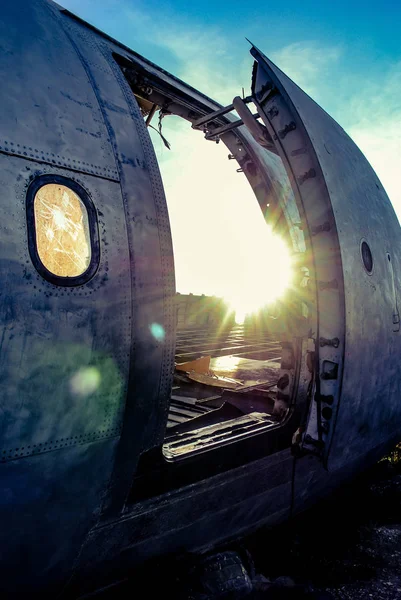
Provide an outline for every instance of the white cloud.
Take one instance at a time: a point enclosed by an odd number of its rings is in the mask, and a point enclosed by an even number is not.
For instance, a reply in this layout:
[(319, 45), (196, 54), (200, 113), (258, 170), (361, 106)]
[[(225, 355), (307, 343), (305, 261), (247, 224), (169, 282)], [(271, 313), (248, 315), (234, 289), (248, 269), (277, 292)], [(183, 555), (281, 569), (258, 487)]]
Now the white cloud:
[[(152, 136), (161, 167), (167, 197), (174, 247), (177, 287), (182, 292), (202, 293), (240, 299), (241, 308), (263, 296), (266, 300), (275, 289), (271, 284), (273, 272), (277, 282), (283, 276), (286, 256), (271, 240), (270, 232), (266, 228), (260, 209), (244, 175), (236, 172), (237, 164), (227, 159), (228, 151), (224, 145), (205, 141), (201, 132), (191, 130), (190, 125), (176, 117), (166, 117), (163, 132), (171, 143), (172, 151), (168, 151), (153, 131)], [(268, 271), (271, 277), (259, 277), (264, 270)]]
[[(401, 65), (394, 65), (379, 81), (377, 77), (368, 79), (360, 73), (352, 73), (347, 62), (347, 54), (341, 46), (328, 45), (324, 46), (312, 40), (293, 43), (274, 52), (269, 56), (281, 69), (336, 118), (359, 146), (373, 166), (387, 191), (397, 213), (401, 217), (401, 189), (398, 182), (399, 158), (401, 154)], [(196, 270), (200, 287), (208, 291), (214, 286), (217, 294), (221, 287), (216, 263), (210, 264), (212, 254), (208, 251), (199, 254), (207, 230), (207, 240), (218, 239), (220, 230), (220, 247), (226, 250), (219, 255), (226, 266), (226, 276), (230, 278), (230, 264), (241, 263), (235, 239), (239, 245), (241, 222), (238, 216), (245, 204), (238, 205), (225, 224), (225, 230), (221, 229), (221, 219), (216, 218), (216, 197), (223, 210), (227, 210), (229, 201), (240, 193), (250, 201), (242, 180), (233, 180), (224, 163), (224, 153), (200, 139), (201, 135), (191, 132), (188, 125), (179, 125), (177, 136), (166, 120), (166, 131), (173, 140), (172, 153), (167, 160), (167, 151), (162, 152), (161, 163), (169, 204), (175, 245), (178, 284), (191, 281), (191, 266)], [(154, 42), (172, 54), (178, 65), (177, 76), (222, 103), (227, 103), (246, 86), (245, 94), (249, 91), (252, 62), (249, 56), (238, 64), (221, 29), (205, 30), (202, 26), (180, 20), (153, 19), (146, 22), (147, 32)], [(185, 213), (190, 232), (179, 231)], [(197, 222), (196, 230), (191, 232), (194, 216)], [(236, 195), (235, 186), (241, 183)]]
[[(401, 187), (398, 181), (399, 162), (401, 154), (401, 64), (394, 64), (372, 74), (351, 69), (348, 48), (344, 45), (323, 44), (312, 39), (296, 41), (268, 54), (271, 59), (340, 123), (357, 143), (373, 166), (386, 189), (398, 215), (401, 219)], [(181, 216), (186, 213), (188, 221), (188, 231), (174, 234), (177, 253), (177, 282), (188, 280), (192, 259), (199, 273), (199, 285), (206, 287), (213, 277), (209, 267), (210, 260), (193, 253), (191, 261), (185, 259), (185, 249), (202, 246), (203, 229), (208, 227), (207, 243), (216, 238), (216, 219), (212, 216), (208, 226), (207, 215), (215, 215), (216, 204), (227, 207), (230, 198), (248, 198), (242, 186), (242, 177), (226, 170), (228, 166), (224, 148), (202, 140), (202, 134), (191, 131), (190, 124), (167, 118), (163, 130), (172, 143), (171, 153), (164, 149), (157, 137), (153, 136), (165, 182), (173, 230), (177, 228)], [(129, 22), (129, 39), (122, 40), (140, 52), (143, 45), (156, 48), (155, 55), (160, 56), (160, 50), (165, 53), (165, 60), (156, 62), (188, 83), (223, 104), (227, 104), (245, 88), (245, 95), (250, 92), (252, 61), (245, 41), (241, 49), (233, 35), (230, 39), (224, 32), (224, 25), (211, 27), (198, 20), (169, 12), (165, 9), (150, 14), (145, 7), (133, 8), (125, 0), (119, 0), (118, 21)], [(220, 237), (220, 246), (231, 247), (232, 242)], [(114, 5), (114, 0), (105, 2), (109, 8)], [(95, 0), (79, 0), (92, 5)], [(228, 221), (222, 231), (225, 236), (228, 227)], [(194, 232), (194, 215), (198, 225)], [(203, 217), (198, 211), (202, 205)], [(65, 0), (76, 4), (78, 0)], [(203, 261), (204, 272), (200, 273)]]
[(400, 179), (401, 135), (401, 112), (396, 116), (396, 120), (389, 118), (382, 118), (369, 126), (358, 124), (352, 127), (349, 131), (351, 136), (361, 149), (373, 167), (386, 190), (388, 194), (399, 219), (401, 222), (401, 198)]
[(381, 80), (375, 78), (374, 82), (366, 83), (352, 99), (348, 110), (353, 122), (347, 127), (347, 131), (362, 150), (372, 165), (383, 184), (388, 194), (400, 221), (401, 221), (401, 188), (399, 180), (401, 149), (401, 62), (392, 66), (383, 76)]
[(322, 81), (326, 84), (334, 85), (334, 78), (330, 79), (330, 75), (333, 69), (333, 65), (336, 65), (342, 54), (342, 48), (339, 46), (329, 46), (323, 47), (315, 41), (300, 41), (291, 44), (271, 53), (270, 57), (275, 64), (292, 79), (307, 93), (315, 98), (319, 97)]
[(127, 15), (133, 25), (155, 45), (160, 47), (167, 51), (167, 55), (174, 58), (178, 66), (174, 71), (174, 75), (218, 101), (224, 104), (230, 103), (235, 95), (241, 94), (242, 86), (249, 93), (251, 78), (252, 60), (244, 45), (244, 58), (239, 61), (227, 38), (219, 27), (207, 27), (202, 23), (189, 20), (182, 16), (164, 14), (148, 16), (141, 10), (127, 9)]
[(313, 41), (304, 41), (291, 44), (273, 53), (270, 57), (286, 74), (336, 118), (364, 153), (382, 182), (392, 202), (399, 219), (401, 220), (401, 187), (398, 180), (398, 175), (401, 152), (401, 63), (394, 64), (381, 71), (379, 76), (366, 77), (366, 73), (354, 73), (350, 71), (347, 54), (340, 46), (323, 46)]
[[(344, 45), (324, 44), (311, 39), (296, 41), (269, 54), (270, 58), (290, 77), (318, 102), (343, 126), (364, 152), (383, 183), (398, 214), (401, 218), (401, 188), (398, 183), (399, 157), (401, 153), (401, 63), (386, 66), (373, 74), (352, 71), (350, 65), (350, 50)], [(141, 40), (164, 50), (167, 56), (163, 67), (169, 70), (169, 65), (174, 64), (173, 73), (182, 79), (223, 104), (231, 102), (232, 98), (241, 92), (242, 86), (248, 94), (251, 78), (252, 60), (244, 43), (243, 50), (224, 33), (224, 26), (205, 26), (200, 17), (198, 21), (181, 14), (174, 14), (165, 7), (157, 12), (149, 12), (146, 6), (136, 5), (135, 9), (128, 0), (103, 0), (103, 10), (110, 16), (109, 27), (116, 26), (117, 20), (111, 15), (118, 15), (118, 23), (129, 23), (129, 39), (122, 40), (140, 52)], [(73, 11), (92, 13), (97, 0), (64, 0), (64, 4)]]
[[(267, 300), (275, 289), (271, 284), (273, 272), (278, 282), (284, 271), (283, 263), (277, 259), (278, 252), (264, 223), (261, 211), (244, 175), (236, 172), (238, 164), (228, 160), (228, 149), (223, 145), (203, 140), (203, 134), (192, 130), (190, 124), (175, 117), (166, 117), (163, 121), (163, 134), (171, 144), (171, 151), (167, 150), (155, 132), (150, 130), (161, 168), (168, 204), (174, 248), (177, 287), (179, 291), (224, 296), (244, 311), (251, 301), (258, 303), (258, 298)], [(132, 22), (138, 24), (154, 44), (160, 45), (177, 64), (173, 74), (223, 104), (228, 104), (244, 90), (249, 95), (252, 71), (252, 58), (246, 50), (242, 61), (237, 61), (230, 50), (228, 41), (218, 28), (207, 29), (193, 22), (189, 23), (182, 19), (156, 18), (149, 19), (137, 10), (129, 12)], [(271, 274), (264, 278), (259, 276), (264, 271)], [(280, 255), (284, 260), (285, 252), (281, 249)]]

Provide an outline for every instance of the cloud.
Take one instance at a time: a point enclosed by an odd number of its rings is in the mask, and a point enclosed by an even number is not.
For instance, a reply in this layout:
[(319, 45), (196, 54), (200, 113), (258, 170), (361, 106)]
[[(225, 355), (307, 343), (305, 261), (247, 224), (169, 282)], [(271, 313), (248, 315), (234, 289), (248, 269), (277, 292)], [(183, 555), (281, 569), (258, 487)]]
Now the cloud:
[(358, 145), (376, 171), (392, 202), (399, 219), (401, 221), (401, 187), (398, 180), (398, 174), (401, 151), (401, 62), (387, 66), (373, 77), (367, 77), (365, 73), (352, 71), (344, 48), (340, 46), (321, 45), (314, 41), (302, 41), (287, 46), (271, 54), (272, 61), (336, 119)]
[[(151, 135), (159, 161), (166, 193), (173, 239), (177, 286), (178, 291), (224, 296), (245, 307), (244, 294), (252, 287), (254, 300), (272, 293), (273, 285), (265, 290), (269, 278), (258, 278), (255, 274), (269, 268), (267, 255), (277, 255), (270, 233), (266, 231), (261, 211), (244, 175), (236, 172), (237, 164), (228, 160), (228, 149), (223, 145), (204, 140), (203, 134), (192, 130), (190, 124), (176, 117), (163, 118), (163, 133), (171, 144), (171, 151), (167, 150), (155, 132), (151, 130)], [(223, 104), (228, 104), (245, 89), (245, 94), (249, 94), (252, 74), (252, 58), (244, 47), (244, 58), (239, 61), (232, 51), (229, 41), (218, 27), (205, 28), (203, 24), (180, 17), (172, 18), (164, 14), (151, 20), (138, 9), (129, 11), (129, 17), (154, 44), (160, 47), (175, 64), (174, 75)], [(284, 271), (282, 265), (276, 258), (269, 272)], [(258, 281), (265, 286), (258, 294)]]
[[(401, 216), (401, 189), (396, 176), (401, 148), (401, 63), (382, 65), (376, 60), (372, 66), (372, 72), (366, 73), (366, 61), (353, 68), (350, 49), (344, 44), (324, 44), (313, 39), (297, 40), (268, 54), (271, 59), (340, 123), (356, 142), (372, 164), (388, 193), (400, 218)], [(245, 45), (239, 48), (233, 36), (225, 33), (224, 26), (205, 24), (202, 20), (176, 13), (165, 4), (162, 11), (152, 11), (138, 0), (135, 7), (127, 0), (93, 0), (63, 0), (67, 7), (87, 18), (96, 14), (98, 19), (103, 15), (104, 22), (96, 23), (118, 37), (121, 30), (122, 41), (137, 50), (150, 49), (156, 62), (188, 83), (223, 104), (229, 104), (234, 96), (241, 93), (242, 87), (249, 93), (251, 78), (252, 60)], [(250, 27), (249, 35), (254, 34)]]
[(401, 146), (401, 111), (393, 118), (387, 117), (382, 117), (373, 122), (368, 126), (363, 123), (354, 125), (348, 132), (361, 149), (373, 167), (387, 192), (399, 219), (401, 222), (401, 194), (399, 174), (400, 168)]
[[(240, 203), (230, 213), (228, 204), (241, 193), (244, 202), (251, 200), (242, 180), (235, 182), (226, 167), (224, 153), (205, 142), (184, 123), (174, 124), (166, 119), (165, 131), (173, 142), (173, 151), (170, 155), (159, 143), (158, 152), (166, 187), (174, 239), (178, 283), (194, 281), (194, 269), (197, 274), (199, 287), (210, 293), (211, 287), (219, 293), (221, 286), (220, 275), (215, 263), (210, 265), (211, 255), (208, 251), (202, 256), (196, 248), (203, 247), (206, 231), (208, 240), (220, 238), (223, 251), (219, 256), (226, 266), (226, 278), (235, 277), (234, 263), (242, 264), (236, 247), (240, 239), (241, 223), (240, 214), (246, 206)], [(401, 191), (396, 174), (401, 153), (401, 65), (396, 63), (370, 80), (363, 72), (351, 70), (346, 47), (338, 45), (323, 45), (313, 40), (295, 42), (269, 54), (272, 60), (339, 122), (359, 146), (377, 172), (400, 219), (401, 215)], [(146, 21), (147, 35), (176, 60), (177, 68), (174, 73), (186, 82), (225, 105), (244, 87), (249, 94), (252, 62), (250, 57), (239, 62), (223, 32), (217, 27), (205, 30), (202, 25), (180, 19)], [(189, 234), (179, 230), (185, 220), (191, 231), (194, 214), (198, 225)], [(216, 215), (217, 204), (226, 212), (225, 229), (220, 226), (222, 215)], [(131, 16), (138, 22), (139, 14)], [(240, 183), (237, 193), (234, 187)], [(227, 183), (221, 185), (222, 177)], [(250, 220), (247, 227), (253, 227)]]
[(131, 9), (127, 9), (127, 15), (133, 25), (155, 45), (163, 49), (175, 62), (177, 66), (173, 73), (189, 84), (223, 104), (231, 103), (234, 96), (240, 94), (243, 86), (249, 94), (251, 79), (252, 59), (244, 48), (244, 56), (240, 61), (234, 52), (229, 40), (218, 26), (206, 26), (201, 22), (181, 16), (164, 13), (149, 16), (139, 9)]
[(351, 100), (349, 107), (349, 125), (346, 129), (349, 134), (359, 146), (369, 160), (383, 184), (392, 202), (398, 217), (401, 222), (401, 189), (399, 181), (399, 177), (401, 150), (401, 61), (391, 66), (379, 81), (376, 77), (373, 82), (366, 83)]
[[(171, 116), (164, 119), (163, 132), (171, 143), (171, 152), (165, 148), (155, 132), (151, 133), (161, 168), (167, 199), (174, 247), (177, 287), (179, 291), (223, 296), (233, 299), (252, 288), (255, 296), (259, 283), (255, 272), (259, 267), (259, 273), (268, 268), (269, 255), (277, 257), (277, 252), (273, 252), (268, 232), (266, 237), (262, 235), (264, 224), (263, 217), (252, 191), (244, 175), (235, 171), (239, 164), (227, 159), (228, 150), (222, 143), (218, 144), (203, 140), (203, 134), (192, 130), (189, 124), (176, 117)], [(270, 269), (276, 272), (278, 267), (272, 265)], [(261, 241), (267, 237), (265, 246)], [(266, 285), (266, 278), (260, 281)]]
[[(222, 284), (219, 265), (225, 263), (227, 279), (239, 275), (232, 265), (242, 265), (239, 253), (243, 228), (240, 216), (247, 202), (249, 207), (254, 198), (242, 175), (235, 173), (233, 161), (228, 162), (226, 148), (203, 141), (201, 133), (192, 131), (188, 123), (169, 116), (163, 122), (163, 131), (172, 144), (172, 152), (166, 151), (157, 135), (152, 135), (165, 183), (176, 254), (176, 267), (178, 287), (200, 291), (220, 290)], [(376, 61), (371, 72), (366, 72), (366, 61), (353, 63), (347, 44), (322, 43), (312, 39), (298, 40), (268, 53), (269, 57), (292, 79), (337, 120), (359, 146), (376, 171), (389, 195), (397, 214), (401, 219), (401, 187), (398, 182), (399, 160), (401, 153), (401, 63), (383, 65)], [(129, 1), (118, 0), (118, 11), (113, 11), (115, 0), (102, 0), (107, 16), (107, 30), (118, 37), (122, 26), (122, 41), (205, 94), (226, 105), (245, 88), (245, 95), (250, 91), (252, 61), (245, 43), (239, 47), (236, 37), (225, 32), (224, 26), (205, 24), (202, 20), (176, 13), (165, 6), (157, 12), (137, 3), (134, 9)], [(93, 12), (97, 0), (65, 0), (82, 8), (87, 4)], [(253, 225), (248, 220), (247, 228), (252, 230)], [(112, 14), (118, 14), (118, 19), (112, 18)], [(252, 37), (253, 32), (250, 28), (248, 35)]]
[(333, 65), (336, 66), (342, 55), (343, 51), (340, 46), (329, 46), (323, 47), (315, 41), (300, 41), (291, 44), (271, 53), (270, 57), (275, 64), (292, 79), (307, 93), (315, 97), (319, 97), (322, 80), (329, 82), (330, 75), (333, 71)]

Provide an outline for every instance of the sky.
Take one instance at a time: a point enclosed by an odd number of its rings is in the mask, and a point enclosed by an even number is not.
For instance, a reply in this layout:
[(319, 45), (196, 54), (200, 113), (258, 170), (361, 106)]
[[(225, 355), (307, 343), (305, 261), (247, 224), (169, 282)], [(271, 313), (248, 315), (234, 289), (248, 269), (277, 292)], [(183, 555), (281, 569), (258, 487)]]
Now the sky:
[[(386, 0), (379, 2), (363, 1), (288, 0), (284, 2), (225, 0), (218, 3), (195, 0), (146, 1), (138, 0), (59, 0), (62, 5), (165, 69), (223, 104), (229, 104), (234, 96), (241, 94), (242, 86), (249, 94), (252, 64), (247, 37), (336, 119), (363, 151), (380, 178), (401, 221), (401, 187), (398, 181), (401, 159), (401, 2)], [(192, 131), (187, 123), (171, 116), (164, 120), (164, 133), (171, 143), (172, 150), (168, 151), (157, 136), (152, 135), (165, 186), (173, 234), (178, 290), (229, 295), (234, 293), (223, 280), (242, 280), (242, 274), (249, 270), (248, 278), (255, 275), (248, 265), (256, 244), (252, 230), (260, 217), (248, 185), (227, 158), (228, 150), (223, 146), (204, 141), (200, 133)], [(226, 275), (221, 277), (223, 264)]]

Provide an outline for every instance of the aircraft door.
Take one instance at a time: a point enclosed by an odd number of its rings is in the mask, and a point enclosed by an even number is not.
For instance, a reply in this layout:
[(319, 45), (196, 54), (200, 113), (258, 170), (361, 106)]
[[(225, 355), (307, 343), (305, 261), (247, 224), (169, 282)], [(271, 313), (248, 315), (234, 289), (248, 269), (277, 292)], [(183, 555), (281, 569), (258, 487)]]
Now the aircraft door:
[[(315, 385), (303, 444), (304, 449), (320, 454), (331, 469), (344, 466), (356, 456), (374, 448), (396, 433), (401, 421), (400, 390), (400, 376), (396, 365), (400, 350), (399, 319), (396, 298), (400, 283), (393, 268), (401, 259), (400, 228), (392, 206), (379, 180), (366, 159), (354, 143), (333, 119), (254, 46), (250, 51), (255, 59), (252, 86), (253, 100), (286, 168), (300, 211), (305, 217), (305, 231), (312, 253), (310, 282), (316, 298), (317, 328), (312, 334), (315, 341)], [(392, 246), (391, 265), (385, 251), (388, 239)]]

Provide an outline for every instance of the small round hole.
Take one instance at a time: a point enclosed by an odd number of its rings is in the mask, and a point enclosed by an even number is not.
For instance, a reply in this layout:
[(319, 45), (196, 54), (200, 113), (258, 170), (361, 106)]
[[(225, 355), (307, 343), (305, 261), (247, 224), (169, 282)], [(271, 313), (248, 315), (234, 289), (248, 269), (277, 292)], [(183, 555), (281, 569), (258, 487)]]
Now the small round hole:
[(322, 410), (322, 415), (324, 419), (329, 420), (331, 419), (332, 415), (332, 408), (330, 407), (324, 407)]
[(369, 275), (370, 274), (371, 274), (373, 270), (373, 259), (371, 251), (369, 246), (366, 241), (362, 241), (361, 246), (361, 254), (363, 263), (365, 268)]

